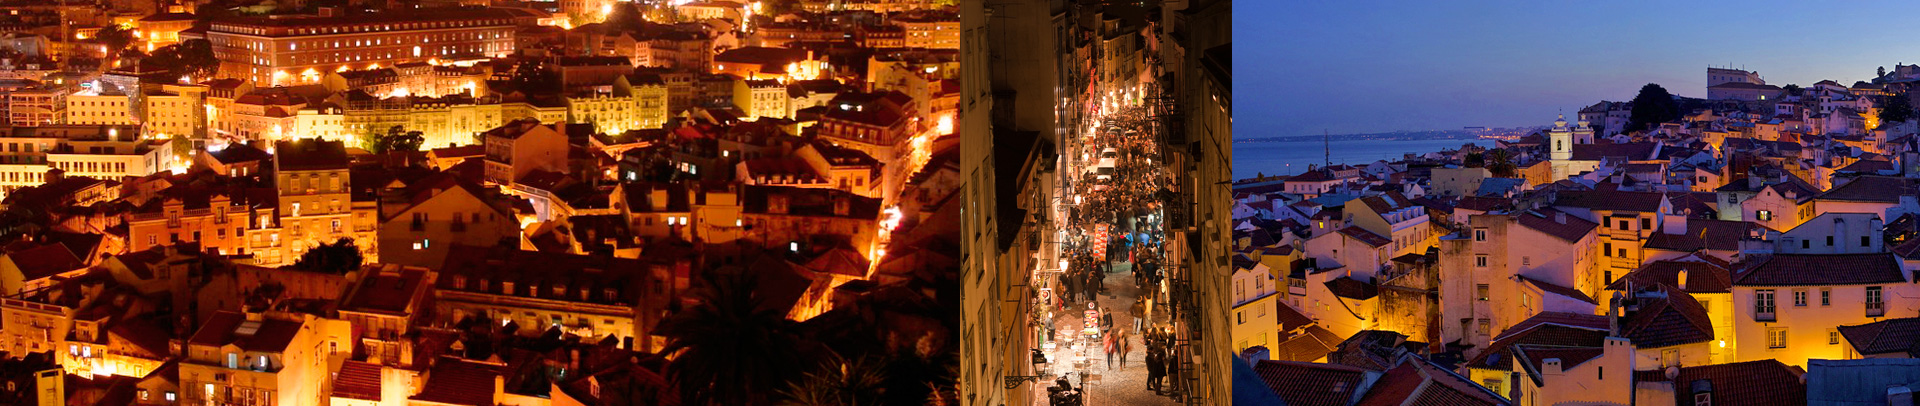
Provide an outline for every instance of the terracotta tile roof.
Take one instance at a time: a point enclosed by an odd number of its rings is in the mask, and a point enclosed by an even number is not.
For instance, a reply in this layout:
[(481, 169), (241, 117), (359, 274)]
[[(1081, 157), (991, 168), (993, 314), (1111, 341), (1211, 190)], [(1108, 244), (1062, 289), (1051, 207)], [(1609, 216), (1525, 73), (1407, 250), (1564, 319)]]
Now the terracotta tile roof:
[[(234, 345), (248, 351), (271, 352), (283, 352), (291, 341), (301, 330), (302, 323), (288, 320), (266, 319), (259, 322), (249, 322), (243, 314), (229, 311), (222, 311), (214, 314), (189, 340), (191, 344), (214, 346)], [(248, 329), (255, 330), (250, 334), (244, 333)]]
[(1311, 170), (1299, 175), (1294, 176), (1286, 180), (1287, 183), (1312, 183), (1325, 182), (1335, 180), (1326, 170)]
[(1920, 259), (1920, 238), (1914, 238), (1900, 244), (1890, 249), (1893, 253), (1907, 259)]
[(1510, 347), (1509, 352), (1515, 354), (1515, 359), (1521, 359), (1528, 362), (1531, 371), (1539, 371), (1544, 365), (1544, 361), (1548, 359), (1559, 359), (1562, 371), (1572, 369), (1604, 354), (1604, 347), (1566, 347), (1520, 344)]
[(382, 272), (377, 268), (382, 264), (371, 264), (362, 270), (371, 274), (362, 278), (350, 297), (346, 298), (339, 310), (379, 312), (394, 314), (404, 314), (412, 301), (414, 292), (419, 289), (429, 271), (425, 268), (407, 267), (393, 273)]
[(1381, 406), (1410, 404), (1419, 405), (1460, 406), (1485, 405), (1505, 405), (1510, 404), (1502, 398), (1466, 378), (1440, 368), (1421, 358), (1409, 357), (1397, 366), (1387, 371), (1361, 401), (1356, 405), (1365, 406)]
[(1901, 283), (1906, 281), (1899, 264), (1892, 255), (1885, 253), (1870, 253), (1866, 254), (1774, 254), (1743, 267), (1744, 270), (1734, 276), (1734, 285), (1747, 286), (1851, 285), (1891, 283)]
[(1714, 339), (1712, 324), (1706, 309), (1692, 296), (1668, 285), (1654, 285), (1653, 294), (1636, 293), (1636, 298), (1639, 302), (1639, 310), (1629, 314), (1620, 321), (1620, 336), (1628, 338), (1639, 348), (1654, 348), (1710, 341)]
[(1277, 305), (1277, 319), (1280, 324), (1279, 331), (1286, 332), (1305, 327), (1314, 324), (1316, 321), (1303, 314), (1291, 305), (1283, 301), (1276, 301)]
[(1364, 243), (1377, 248), (1394, 242), (1390, 239), (1357, 226), (1349, 226), (1344, 228), (1339, 229), (1338, 233), (1352, 238), (1357, 241)]
[(63, 244), (51, 243), (34, 247), (11, 252), (6, 255), (22, 273), (25, 281), (31, 281), (83, 268), (86, 266)]
[(379, 365), (358, 361), (347, 360), (343, 363), (334, 376), (332, 397), (377, 401), (381, 399), (381, 369)]
[(1560, 239), (1569, 242), (1575, 242), (1591, 234), (1598, 224), (1573, 215), (1566, 215), (1558, 210), (1548, 209), (1538, 209), (1514, 215), (1516, 222), (1522, 226)]
[(1325, 284), (1330, 291), (1337, 296), (1345, 298), (1360, 300), (1370, 299), (1378, 295), (1378, 288), (1374, 284), (1357, 280), (1345, 276), (1327, 281)]
[(1543, 312), (1505, 330), (1479, 354), (1467, 361), (1466, 365), (1473, 368), (1511, 370), (1511, 355), (1506, 350), (1512, 346), (1524, 344), (1569, 347), (1601, 347), (1609, 333), (1609, 323), (1604, 316), (1558, 312)]
[(1590, 303), (1598, 304), (1594, 299), (1585, 293), (1570, 287), (1563, 286), (1522, 276), (1517, 276), (1522, 283), (1527, 283), (1545, 292), (1559, 295)]
[(1375, 213), (1386, 213), (1418, 205), (1397, 192), (1389, 192), (1381, 195), (1365, 197), (1360, 200)]
[(1649, 248), (1685, 252), (1692, 252), (1704, 249), (1733, 251), (1738, 250), (1740, 241), (1757, 232), (1768, 230), (1765, 226), (1749, 222), (1691, 218), (1686, 220), (1688, 230), (1686, 234), (1675, 234), (1655, 233), (1645, 241), (1644, 247)]
[(1646, 213), (1657, 213), (1665, 199), (1663, 193), (1647, 192), (1615, 191), (1599, 191), (1567, 191), (1559, 192), (1554, 203), (1555, 206), (1561, 206), (1585, 208), (1595, 210), (1628, 211)]
[[(1817, 196), (1820, 200), (1862, 202), (1891, 203), (1898, 203), (1900, 196), (1915, 194), (1915, 187), (1920, 184), (1920, 179), (1913, 179), (1898, 177), (1876, 176), (1861, 176), (1842, 184), (1834, 187), (1830, 190)], [(1864, 162), (1878, 162), (1876, 161), (1860, 161)]]
[(1711, 387), (1713, 404), (1746, 405), (1806, 405), (1807, 386), (1802, 380), (1803, 371), (1771, 359), (1680, 368), (1673, 382), (1674, 404), (1693, 404), (1692, 390), (1697, 385)]
[(501, 375), (498, 365), (470, 361), (454, 357), (440, 357), (425, 377), (426, 381), (420, 393), (409, 398), (410, 400), (458, 405), (493, 405), (495, 400), (493, 394), (499, 390), (495, 378)]
[(1334, 364), (1287, 361), (1261, 360), (1253, 368), (1264, 382), (1289, 405), (1345, 405), (1357, 398), (1356, 393), (1367, 390), (1362, 386), (1371, 372), (1360, 368)]
[(1859, 354), (1869, 356), (1881, 354), (1903, 354), (1907, 357), (1920, 357), (1920, 318), (1911, 317), (1885, 320), (1866, 324), (1837, 326), (1838, 331)]
[[(1273, 349), (1275, 359), (1304, 362), (1312, 362), (1325, 357), (1336, 350), (1331, 343), (1327, 343), (1314, 334), (1300, 334), (1282, 342)], [(1320, 329), (1317, 325), (1313, 329)]]
[(1661, 260), (1646, 264), (1607, 286), (1607, 290), (1626, 290), (1625, 285), (1630, 282), (1637, 286), (1648, 286), (1656, 284), (1679, 286), (1683, 285), (1678, 279), (1679, 271), (1687, 271), (1687, 276), (1685, 293), (1728, 293), (1732, 287), (1731, 272), (1725, 265), (1698, 259), (1704, 255), (1696, 254), (1677, 260)]

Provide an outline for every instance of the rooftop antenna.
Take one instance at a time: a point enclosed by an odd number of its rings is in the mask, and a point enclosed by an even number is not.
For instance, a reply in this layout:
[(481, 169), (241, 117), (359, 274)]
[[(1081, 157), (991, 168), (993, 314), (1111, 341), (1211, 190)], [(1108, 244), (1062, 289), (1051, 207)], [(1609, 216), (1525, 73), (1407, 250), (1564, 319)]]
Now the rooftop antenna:
[(1330, 134), (1327, 130), (1323, 128), (1323, 168), (1331, 165), (1330, 160)]

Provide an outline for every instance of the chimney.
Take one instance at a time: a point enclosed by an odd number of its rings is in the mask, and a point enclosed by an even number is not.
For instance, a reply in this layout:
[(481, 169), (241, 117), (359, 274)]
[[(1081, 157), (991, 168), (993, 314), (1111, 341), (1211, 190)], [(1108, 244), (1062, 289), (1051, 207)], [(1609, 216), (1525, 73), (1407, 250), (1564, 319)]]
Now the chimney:
[(1687, 287), (1688, 271), (1682, 269), (1677, 272), (1676, 278), (1677, 282), (1677, 287), (1681, 290), (1685, 291)]
[(1552, 376), (1559, 376), (1562, 372), (1561, 358), (1547, 358), (1542, 361), (1541, 371), (1543, 375)]
[(1566, 212), (1562, 212), (1556, 211), (1554, 221), (1559, 224), (1567, 224)]

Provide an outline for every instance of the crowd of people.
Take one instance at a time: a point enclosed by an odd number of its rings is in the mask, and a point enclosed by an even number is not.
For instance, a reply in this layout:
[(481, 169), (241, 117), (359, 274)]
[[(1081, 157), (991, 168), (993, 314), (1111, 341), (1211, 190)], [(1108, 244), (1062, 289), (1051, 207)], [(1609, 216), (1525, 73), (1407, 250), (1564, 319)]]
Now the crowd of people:
[[(1170, 180), (1164, 168), (1153, 163), (1159, 159), (1158, 144), (1145, 129), (1145, 108), (1131, 107), (1111, 114), (1080, 154), (1091, 164), (1109, 165), (1100, 160), (1100, 151), (1116, 151), (1111, 170), (1077, 172), (1068, 180), (1073, 196), (1066, 201), (1074, 202), (1063, 222), (1067, 238), (1061, 242), (1060, 258), (1066, 259), (1051, 283), (1059, 294), (1049, 296), (1049, 313), (1089, 309), (1088, 316), (1097, 327), (1073, 334), (1057, 334), (1048, 327), (1044, 336), (1071, 347), (1077, 340), (1084, 345), (1089, 361), (1104, 353), (1107, 371), (1125, 370), (1129, 354), (1137, 348), (1143, 349), (1147, 378), (1146, 390), (1170, 395), (1166, 381), (1173, 371), (1172, 342), (1168, 327), (1156, 325), (1152, 316), (1159, 302), (1160, 285), (1165, 278), (1161, 264), (1164, 259), (1162, 229), (1164, 216), (1160, 197)], [(1115, 271), (1115, 262), (1131, 264), (1131, 275), (1140, 295), (1124, 310), (1131, 319), (1131, 326), (1114, 326), (1115, 310), (1097, 306), (1099, 296), (1114, 297), (1103, 281)], [(1054, 393), (1067, 400), (1067, 393), (1079, 393), (1056, 386)]]

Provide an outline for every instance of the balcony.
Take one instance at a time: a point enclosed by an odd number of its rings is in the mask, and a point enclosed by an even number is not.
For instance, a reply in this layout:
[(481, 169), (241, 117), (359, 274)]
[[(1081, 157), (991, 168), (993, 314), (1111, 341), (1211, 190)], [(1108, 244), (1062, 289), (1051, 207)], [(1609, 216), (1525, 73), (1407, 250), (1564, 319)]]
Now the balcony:
[(1771, 322), (1776, 321), (1775, 313), (1771, 311), (1765, 312), (1758, 312), (1754, 313), (1754, 320), (1764, 322)]
[(1884, 302), (1869, 302), (1865, 304), (1866, 306), (1866, 312), (1865, 310), (1866, 317), (1881, 317), (1885, 315), (1885, 307)]

